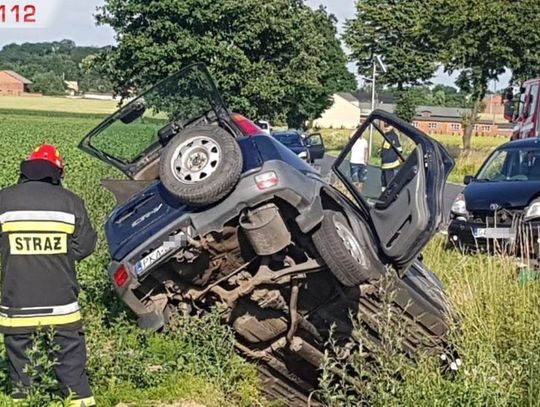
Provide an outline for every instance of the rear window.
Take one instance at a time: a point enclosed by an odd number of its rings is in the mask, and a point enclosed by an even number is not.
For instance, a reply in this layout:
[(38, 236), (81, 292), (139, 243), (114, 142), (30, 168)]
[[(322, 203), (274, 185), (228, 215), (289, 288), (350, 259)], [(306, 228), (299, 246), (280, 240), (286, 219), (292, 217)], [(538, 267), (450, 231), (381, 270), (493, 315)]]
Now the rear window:
[(274, 136), (277, 140), (283, 144), (288, 147), (303, 147), (304, 145), (300, 136), (300, 135), (293, 133), (280, 134), (278, 133), (279, 134), (274, 134)]
[(214, 110), (216, 103), (220, 98), (206, 72), (198, 64), (184, 69), (175, 75), (160, 83), (130, 102), (124, 107), (118, 111), (92, 132), (89, 139), (90, 146), (104, 154), (126, 164), (133, 163), (151, 152), (160, 148), (158, 133), (164, 127), (173, 120), (182, 127)]

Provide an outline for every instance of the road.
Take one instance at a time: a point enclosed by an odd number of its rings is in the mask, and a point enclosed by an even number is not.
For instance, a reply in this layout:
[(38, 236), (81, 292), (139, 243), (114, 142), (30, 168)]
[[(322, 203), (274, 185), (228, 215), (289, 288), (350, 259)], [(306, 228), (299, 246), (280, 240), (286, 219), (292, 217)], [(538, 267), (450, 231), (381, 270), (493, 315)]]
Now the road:
[[(444, 197), (445, 213), (449, 213), (452, 203), (459, 193), (463, 190), (463, 186), (450, 183), (447, 183), (445, 187)], [(320, 166), (320, 170), (323, 177), (329, 179), (332, 171), (331, 168), (335, 160), (335, 157), (329, 155), (325, 155), (323, 159), (316, 162), (315, 166)]]

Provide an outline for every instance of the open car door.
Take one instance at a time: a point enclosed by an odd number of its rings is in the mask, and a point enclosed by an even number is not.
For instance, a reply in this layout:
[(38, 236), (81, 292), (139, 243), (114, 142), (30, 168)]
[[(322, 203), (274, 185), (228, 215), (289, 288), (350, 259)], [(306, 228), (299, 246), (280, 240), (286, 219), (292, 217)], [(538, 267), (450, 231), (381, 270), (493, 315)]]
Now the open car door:
[(136, 180), (152, 180), (158, 177), (158, 162), (161, 151), (171, 138), (184, 128), (196, 124), (207, 124), (220, 120), (229, 121), (229, 113), (206, 67), (201, 63), (188, 66), (136, 97), (126, 105), (106, 119), (94, 129), (81, 141), (79, 148), (121, 171), (130, 178)]
[[(447, 178), (455, 163), (442, 145), (409, 124), (384, 111), (376, 109), (356, 132), (333, 166), (333, 170), (349, 191), (353, 199), (364, 212), (368, 213), (374, 235), (378, 237), (381, 252), (396, 269), (401, 270), (408, 267), (417, 257), (444, 220), (443, 193)], [(358, 141), (363, 137), (367, 142)]]

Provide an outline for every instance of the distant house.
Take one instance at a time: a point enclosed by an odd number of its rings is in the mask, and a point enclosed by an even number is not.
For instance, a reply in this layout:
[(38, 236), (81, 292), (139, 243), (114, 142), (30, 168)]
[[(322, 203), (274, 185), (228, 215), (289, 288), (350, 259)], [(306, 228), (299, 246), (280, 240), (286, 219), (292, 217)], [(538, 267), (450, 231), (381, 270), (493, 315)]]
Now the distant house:
[(9, 70), (0, 71), (0, 96), (21, 96), (25, 94), (30, 93), (28, 88), (32, 83), (31, 81), (15, 72)]
[[(359, 99), (359, 92), (353, 93), (338, 93), (334, 95), (334, 105), (322, 114), (320, 119), (314, 120), (314, 126), (320, 128), (342, 128), (353, 129), (371, 113), (371, 103), (366, 100), (366, 95)], [(427, 134), (439, 134), (462, 135), (462, 116), (467, 113), (469, 109), (461, 108), (450, 108), (435, 106), (419, 106), (412, 124)], [(488, 104), (485, 112), (480, 115), (480, 119), (474, 130), (475, 135), (495, 135), (510, 136), (512, 132), (512, 125), (505, 121), (498, 106), (499, 101), (493, 101), (492, 104)], [(375, 108), (393, 113), (396, 106), (390, 98), (385, 98), (386, 103), (378, 103)]]

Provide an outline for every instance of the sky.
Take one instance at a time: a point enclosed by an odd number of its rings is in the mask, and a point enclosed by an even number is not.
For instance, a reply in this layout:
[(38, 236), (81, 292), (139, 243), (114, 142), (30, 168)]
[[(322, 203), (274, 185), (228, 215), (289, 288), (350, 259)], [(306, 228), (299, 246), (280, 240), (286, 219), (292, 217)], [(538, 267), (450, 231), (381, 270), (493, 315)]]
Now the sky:
[[(13, 28), (6, 28), (6, 24), (0, 24), (0, 47), (10, 43), (37, 42), (70, 39), (79, 45), (103, 46), (114, 44), (114, 31), (108, 27), (104, 26), (97, 27), (93, 16), (97, 7), (103, 4), (104, 0), (35, 0), (31, 2), (37, 6), (37, 19), (42, 27), (36, 28), (23, 27)], [(324, 5), (330, 13), (335, 14), (339, 21), (339, 29), (342, 33), (342, 27), (345, 20), (354, 16), (354, 0), (306, 0), (307, 4), (313, 7)], [(451, 78), (440, 69), (432, 81), (435, 84), (439, 83), (453, 86), (456, 74)], [(499, 82), (491, 84), (490, 89), (506, 87), (511, 75), (507, 73), (499, 78)], [(15, 3), (15, 0), (4, 0), (3, 4)], [(348, 67), (356, 73), (353, 64)]]

